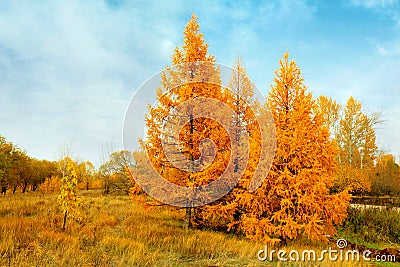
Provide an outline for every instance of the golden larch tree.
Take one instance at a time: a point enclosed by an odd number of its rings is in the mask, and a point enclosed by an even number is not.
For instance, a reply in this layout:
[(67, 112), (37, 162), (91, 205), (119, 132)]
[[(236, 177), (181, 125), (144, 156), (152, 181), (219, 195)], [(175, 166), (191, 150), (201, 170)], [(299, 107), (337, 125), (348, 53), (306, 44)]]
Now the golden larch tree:
[(240, 200), (248, 191), (250, 180), (252, 179), (260, 157), (261, 135), (258, 123), (259, 123), (260, 104), (254, 97), (255, 86), (248, 76), (244, 66), (242, 58), (238, 57), (231, 71), (231, 77), (228, 85), (229, 91), (224, 91), (228, 96), (225, 101), (234, 112), (234, 117), (232, 121), (231, 130), (238, 146), (238, 154), (231, 155), (234, 159), (234, 173), (243, 171), (239, 181), (231, 191), (220, 199), (210, 204), (197, 209), (194, 220), (197, 226), (228, 230), (237, 230), (237, 226), (241, 215), (244, 212), (240, 205)]
[[(157, 103), (149, 109), (146, 119), (147, 135), (142, 145), (156, 171), (173, 184), (189, 187), (198, 187), (206, 185), (220, 177), (228, 164), (231, 148), (228, 133), (213, 117), (225, 114), (212, 114), (216, 111), (199, 105), (191, 104), (190, 100), (202, 101), (202, 99), (212, 99), (225, 103), (229, 94), (225, 93), (221, 85), (219, 68), (215, 65), (215, 58), (208, 53), (208, 46), (205, 42), (197, 21), (197, 17), (193, 14), (186, 26), (184, 32), (183, 44), (181, 48), (176, 48), (172, 56), (172, 66), (168, 66), (161, 76), (161, 85), (157, 90)], [(164, 188), (158, 188), (156, 184), (151, 184), (151, 191), (160, 190), (187, 206), (185, 219), (187, 227), (191, 227), (192, 219), (192, 211), (193, 203), (201, 201), (207, 202), (209, 196), (200, 190), (196, 194), (195, 199), (188, 199), (184, 196), (175, 195)], [(199, 112), (210, 113), (210, 117), (198, 117)], [(203, 140), (213, 140), (213, 145)], [(183, 167), (180, 162), (190, 162)], [(189, 103), (182, 108), (184, 102)], [(183, 120), (185, 125), (180, 127)]]
[(280, 62), (280, 67), (275, 72), (276, 76), (268, 98), (268, 104), (275, 120), (277, 143), (275, 158), (271, 169), (265, 182), (247, 199), (246, 214), (242, 217), (241, 226), (244, 232), (251, 238), (271, 243), (289, 239), (295, 239), (303, 236), (313, 240), (326, 240), (326, 234), (336, 234), (335, 226), (341, 223), (346, 217), (350, 195), (345, 191), (331, 196), (329, 190), (333, 185), (333, 181), (336, 168), (335, 158), (337, 153), (334, 143), (330, 140), (328, 129), (321, 114), (316, 112), (316, 104), (310, 92), (307, 92), (301, 72), (295, 61), (289, 61), (289, 56), (286, 52)]

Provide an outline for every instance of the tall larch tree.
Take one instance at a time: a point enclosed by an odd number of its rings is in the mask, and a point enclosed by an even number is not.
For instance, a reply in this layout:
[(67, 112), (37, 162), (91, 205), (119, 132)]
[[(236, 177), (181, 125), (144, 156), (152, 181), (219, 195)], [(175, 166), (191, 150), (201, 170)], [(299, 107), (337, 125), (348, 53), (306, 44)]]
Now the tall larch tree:
[[(180, 105), (187, 101), (196, 99), (209, 98), (226, 103), (227, 95), (221, 86), (219, 69), (215, 64), (215, 57), (208, 53), (208, 46), (205, 42), (196, 17), (193, 13), (185, 28), (182, 48), (176, 48), (172, 56), (172, 66), (167, 67), (161, 78), (161, 86), (157, 90), (157, 104), (150, 107), (146, 118), (147, 136), (142, 145), (148, 155), (152, 165), (164, 178), (177, 185), (189, 187), (196, 187), (208, 184), (218, 178), (226, 168), (230, 155), (229, 137), (227, 131), (216, 121), (210, 118), (196, 116), (203, 107), (189, 104), (182, 109)], [(191, 227), (192, 219), (193, 203), (202, 199), (207, 202), (207, 195), (199, 191), (194, 199), (187, 199), (184, 195), (180, 201), (187, 206), (185, 219), (187, 227)], [(215, 145), (215, 157), (208, 157), (201, 152), (210, 151), (207, 147), (209, 143), (202, 143), (206, 139), (212, 139)], [(188, 160), (189, 165), (183, 167), (178, 165), (183, 159), (176, 154), (184, 155), (184, 160)], [(151, 190), (167, 190), (164, 188), (157, 188), (157, 184), (151, 184)], [(180, 199), (180, 195), (174, 196), (172, 192), (166, 192), (170, 198)], [(182, 121), (186, 121), (177, 135), (176, 130)], [(214, 110), (207, 110), (212, 118)]]
[(241, 57), (238, 57), (232, 69), (231, 77), (228, 86), (230, 92), (224, 92), (229, 95), (226, 99), (227, 103), (234, 112), (234, 117), (232, 121), (231, 130), (239, 148), (237, 154), (231, 156), (234, 157), (234, 172), (239, 172), (243, 171), (243, 174), (235, 187), (225, 196), (209, 205), (204, 206), (198, 209), (195, 215), (195, 223), (199, 226), (212, 227), (210, 228), (229, 230), (236, 229), (241, 215), (244, 212), (241, 207), (239, 200), (246, 194), (255, 169), (256, 169), (260, 155), (261, 140), (260, 136), (259, 121), (260, 105), (257, 99), (254, 98), (254, 94), (255, 86), (248, 76)]
[(337, 153), (334, 143), (329, 139), (329, 133), (322, 116), (318, 113), (314, 112), (316, 105), (311, 93), (307, 92), (301, 72), (295, 61), (289, 61), (289, 56), (286, 52), (280, 62), (280, 67), (275, 72), (274, 82), (268, 98), (268, 104), (275, 120), (277, 143), (275, 159), (267, 178), (259, 189), (255, 191), (248, 200), (247, 213), (242, 217), (241, 226), (244, 232), (251, 238), (271, 243), (289, 239), (295, 239), (304, 236), (312, 240), (326, 240), (326, 234), (334, 234), (336, 231), (334, 226), (340, 224), (347, 215), (347, 208), (350, 197), (346, 191), (331, 196), (329, 190), (333, 185), (333, 181), (336, 168), (335, 158)]

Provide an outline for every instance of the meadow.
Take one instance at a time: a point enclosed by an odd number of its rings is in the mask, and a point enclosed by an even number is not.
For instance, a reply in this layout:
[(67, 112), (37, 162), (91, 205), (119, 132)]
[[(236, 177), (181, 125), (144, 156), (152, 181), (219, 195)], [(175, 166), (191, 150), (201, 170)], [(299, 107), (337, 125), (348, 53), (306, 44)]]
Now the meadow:
[[(8, 194), (0, 198), (0, 266), (292, 266), (349, 266), (372, 265), (371, 263), (351, 262), (333, 262), (326, 260), (322, 262), (308, 262), (286, 263), (275, 261), (261, 261), (257, 259), (257, 251), (264, 248), (264, 244), (255, 242), (236, 235), (208, 230), (185, 229), (183, 220), (184, 211), (166, 206), (158, 207), (144, 207), (133, 202), (130, 196), (114, 195), (104, 196), (101, 190), (79, 191), (81, 202), (81, 217), (77, 219), (68, 219), (66, 230), (62, 230), (63, 215), (56, 200), (58, 195), (35, 192)], [(314, 248), (318, 252), (328, 244), (318, 244), (305, 241), (297, 241), (280, 248), (285, 250)], [(394, 249), (400, 249), (399, 245), (382, 236), (375, 237), (383, 242), (376, 242), (372, 246), (376, 248), (390, 247)], [(350, 218), (345, 229), (340, 230), (350, 238), (348, 231), (352, 231), (352, 240), (363, 242), (376, 240), (362, 240), (362, 233), (353, 231)], [(354, 218), (361, 224), (362, 215)], [(395, 224), (398, 217), (392, 217)]]

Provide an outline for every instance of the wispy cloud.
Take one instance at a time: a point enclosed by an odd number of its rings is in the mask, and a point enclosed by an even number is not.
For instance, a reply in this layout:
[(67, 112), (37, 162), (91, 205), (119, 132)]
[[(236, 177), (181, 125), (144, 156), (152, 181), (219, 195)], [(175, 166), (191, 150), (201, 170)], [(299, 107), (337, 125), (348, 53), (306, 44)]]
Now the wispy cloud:
[(380, 54), (384, 56), (400, 56), (400, 39), (395, 41), (385, 42), (380, 44), (376, 44), (376, 49), (378, 52)]
[(392, 18), (399, 27), (400, 27), (400, 0), (352, 0), (351, 2), (354, 6), (361, 7), (373, 10), (386, 16), (388, 16)]
[[(352, 4), (357, 7), (360, 7), (368, 9), (382, 16), (389, 18), (394, 22), (393, 26), (398, 33), (400, 30), (400, 0), (352, 0)], [(372, 42), (376, 44), (375, 45), (376, 50), (380, 55), (387, 56), (400, 56), (400, 37), (397, 33), (396, 35), (386, 37), (388, 39)]]
[(382, 8), (391, 7), (399, 3), (399, 1), (397, 0), (353, 0), (351, 1), (354, 5), (359, 6), (360, 6), (368, 8)]

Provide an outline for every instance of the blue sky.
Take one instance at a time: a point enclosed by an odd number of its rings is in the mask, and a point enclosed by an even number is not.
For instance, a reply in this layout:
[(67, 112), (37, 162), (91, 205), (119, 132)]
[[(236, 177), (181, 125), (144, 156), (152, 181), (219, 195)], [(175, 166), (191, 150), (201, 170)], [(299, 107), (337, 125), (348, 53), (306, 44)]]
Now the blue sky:
[(130, 101), (138, 87), (148, 78), (169, 64), (174, 47), (182, 44), (182, 31), (192, 12), (196, 13), (210, 50), (219, 63), (231, 65), (237, 55), (241, 56), (250, 76), (264, 94), (268, 92), (279, 59), (286, 50), (296, 60), (304, 75), (306, 84), (315, 96), (324, 94), (344, 103), (350, 95), (361, 101), (368, 112), (381, 111), (385, 122), (377, 132), (377, 142), (380, 147), (400, 157), (400, 96), (400, 0), (309, 1), (293, 0), (271, 1), (168, 1), (77, 1), (0, 1), (0, 133), (36, 158), (57, 159), (61, 147), (68, 144), (79, 159), (90, 160), (98, 165), (102, 159), (102, 150), (122, 149), (122, 136), (124, 116)]

